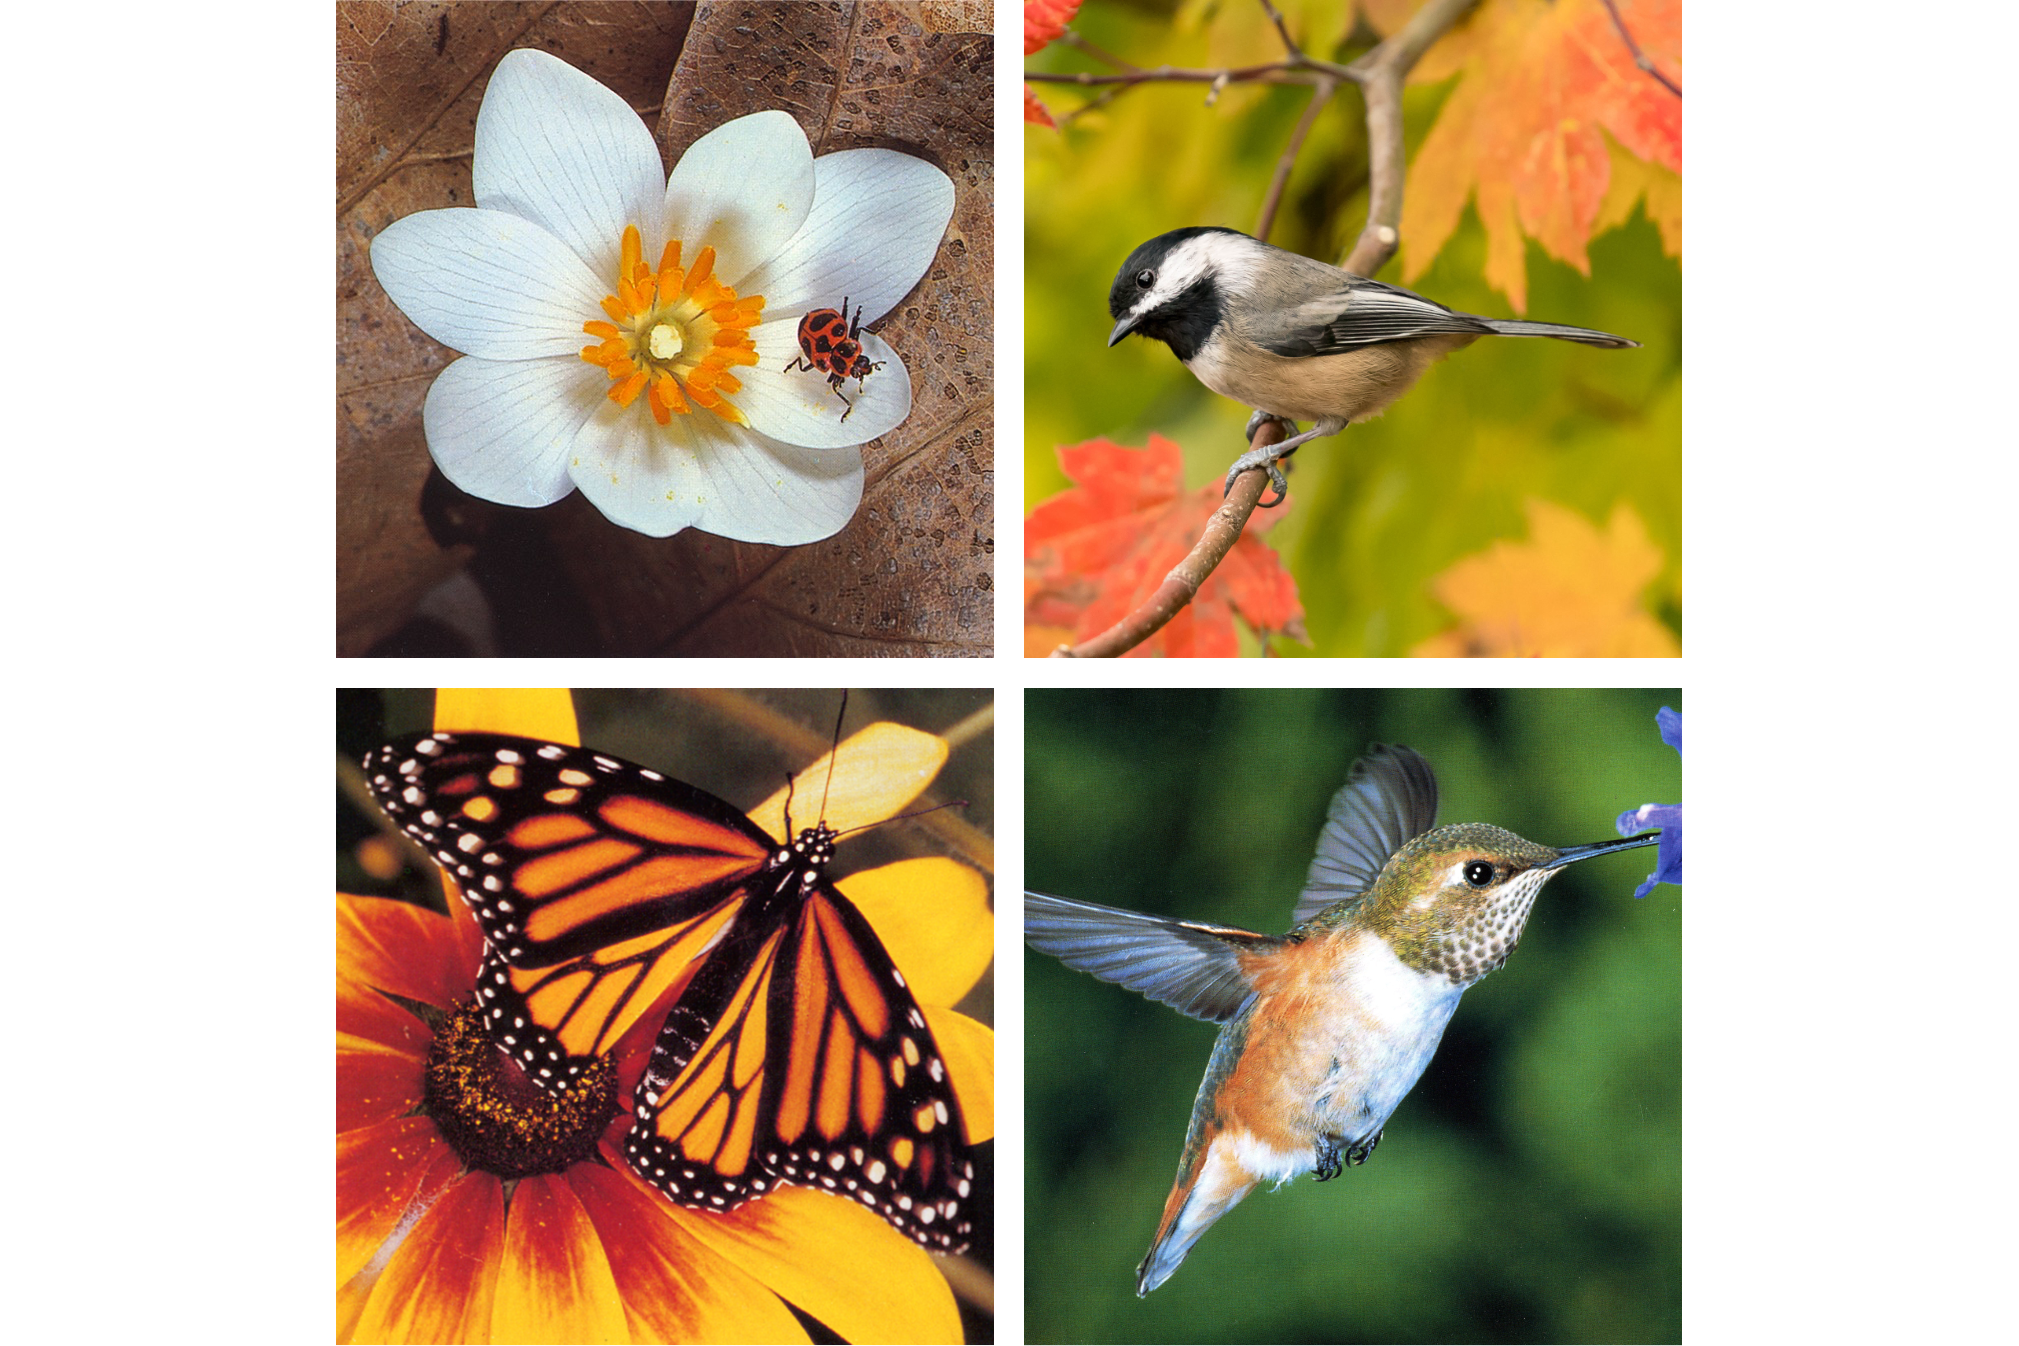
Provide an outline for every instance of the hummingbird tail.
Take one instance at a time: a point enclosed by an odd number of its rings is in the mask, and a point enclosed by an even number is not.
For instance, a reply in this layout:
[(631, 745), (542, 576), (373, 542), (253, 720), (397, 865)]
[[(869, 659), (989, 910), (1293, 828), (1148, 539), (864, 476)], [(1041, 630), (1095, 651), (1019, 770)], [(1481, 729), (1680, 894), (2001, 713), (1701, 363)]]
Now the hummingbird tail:
[(1232, 1157), (1229, 1147), (1216, 1143), (1205, 1148), (1203, 1158), (1182, 1169), (1167, 1202), (1162, 1219), (1149, 1250), (1138, 1269), (1137, 1292), (1140, 1298), (1167, 1280), (1206, 1230), (1241, 1201), (1261, 1181)]

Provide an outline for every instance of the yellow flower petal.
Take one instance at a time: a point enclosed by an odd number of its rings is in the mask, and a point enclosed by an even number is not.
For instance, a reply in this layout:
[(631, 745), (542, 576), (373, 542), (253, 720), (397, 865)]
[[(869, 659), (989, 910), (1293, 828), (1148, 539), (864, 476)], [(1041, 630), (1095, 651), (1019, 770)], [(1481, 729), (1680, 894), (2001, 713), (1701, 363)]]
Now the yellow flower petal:
[(435, 729), (510, 733), (579, 747), (580, 737), (570, 693), (565, 689), (438, 689), (436, 698)]
[(976, 870), (940, 856), (898, 862), (850, 876), (837, 886), (875, 927), (879, 938), (921, 1003), (951, 1006), (977, 983), (993, 957), (993, 925), (988, 908), (986, 882)]
[[(840, 833), (890, 819), (924, 791), (948, 759), (949, 747), (940, 737), (893, 723), (879, 721), (842, 742), (837, 753), (825, 755), (795, 776), (791, 790), (795, 826), (804, 827), (821, 815)], [(751, 820), (775, 839), (785, 840), (786, 789), (782, 788), (750, 813)], [(835, 760), (831, 788), (829, 784), (829, 758)]]
[(924, 1007), (929, 1027), (949, 1071), (971, 1145), (979, 1145), (993, 1137), (994, 1040), (991, 1028), (951, 1009)]

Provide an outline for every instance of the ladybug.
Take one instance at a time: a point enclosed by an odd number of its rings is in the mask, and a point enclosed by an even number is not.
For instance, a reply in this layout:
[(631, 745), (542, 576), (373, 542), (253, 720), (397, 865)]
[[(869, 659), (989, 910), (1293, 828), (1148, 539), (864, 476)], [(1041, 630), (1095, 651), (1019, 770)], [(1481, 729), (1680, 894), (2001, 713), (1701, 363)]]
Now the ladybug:
[(857, 306), (853, 323), (847, 319), (847, 301), (845, 297), (841, 310), (819, 309), (808, 312), (800, 321), (797, 334), (801, 355), (786, 367), (786, 373), (802, 370), (826, 373), (828, 383), (847, 408), (840, 419), (844, 422), (852, 411), (852, 404), (840, 391), (845, 378), (857, 379), (859, 394), (867, 374), (883, 367), (884, 361), (871, 362), (863, 352), (859, 339), (861, 305)]

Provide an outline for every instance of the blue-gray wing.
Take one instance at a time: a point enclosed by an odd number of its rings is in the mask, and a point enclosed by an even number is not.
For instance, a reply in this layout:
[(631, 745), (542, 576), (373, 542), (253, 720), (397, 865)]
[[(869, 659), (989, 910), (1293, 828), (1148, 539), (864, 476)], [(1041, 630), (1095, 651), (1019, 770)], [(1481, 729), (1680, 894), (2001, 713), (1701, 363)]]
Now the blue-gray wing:
[(1240, 1010), (1253, 992), (1237, 960), (1240, 950), (1274, 948), (1282, 939), (1233, 928), (1177, 920), (1026, 891), (1024, 905), (1024, 926), (1027, 943), (1074, 968), (1130, 989), (1188, 1015), (1212, 1022), (1225, 1022)]
[(1300, 924), (1333, 904), (1363, 896), (1372, 886), (1386, 862), (1402, 845), (1436, 825), (1437, 785), (1429, 763), (1407, 747), (1376, 745), (1353, 765), (1347, 782), (1333, 797), (1313, 861), (1293, 916), (1293, 924)]
[(1254, 319), (1252, 337), (1272, 353), (1292, 357), (1336, 354), (1374, 344), (1438, 335), (1485, 335), (1495, 330), (1483, 319), (1458, 312), (1400, 287), (1356, 277), (1347, 286)]

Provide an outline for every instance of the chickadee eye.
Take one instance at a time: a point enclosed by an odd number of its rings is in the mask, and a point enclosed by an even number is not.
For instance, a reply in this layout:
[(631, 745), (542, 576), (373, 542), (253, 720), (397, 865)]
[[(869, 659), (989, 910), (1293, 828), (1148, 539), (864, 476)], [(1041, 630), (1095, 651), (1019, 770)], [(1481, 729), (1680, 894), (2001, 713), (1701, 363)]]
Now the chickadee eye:
[(1156, 274), (1153, 270), (1145, 269), (1137, 273), (1136, 281), (1140, 289), (1148, 289), (1154, 284)]
[(1467, 883), (1476, 888), (1482, 888), (1488, 885), (1494, 877), (1494, 867), (1489, 863), (1479, 859), (1466, 864), (1463, 871), (1463, 876)]

